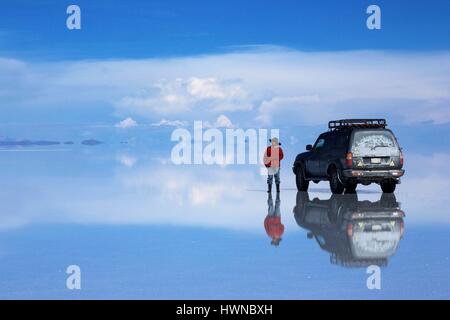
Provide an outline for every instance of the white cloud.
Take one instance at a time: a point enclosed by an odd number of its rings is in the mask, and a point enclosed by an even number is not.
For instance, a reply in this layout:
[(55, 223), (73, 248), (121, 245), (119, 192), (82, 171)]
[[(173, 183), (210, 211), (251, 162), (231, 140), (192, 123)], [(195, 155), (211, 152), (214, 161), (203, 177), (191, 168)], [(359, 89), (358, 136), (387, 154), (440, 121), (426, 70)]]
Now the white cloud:
[(212, 124), (210, 121), (203, 121), (202, 124), (203, 128), (208, 128), (206, 129), (215, 128), (233, 128), (235, 127), (232, 122), (226, 115), (222, 114), (218, 116)]
[[(271, 124), (273, 119), (278, 113), (283, 112), (282, 117), (289, 113), (294, 114), (296, 113), (302, 115), (294, 120), (303, 123), (310, 122), (311, 118), (323, 118), (323, 113), (320, 112), (316, 113), (312, 112), (319, 106), (320, 98), (316, 95), (303, 96), (275, 97), (268, 100), (264, 100), (261, 104), (259, 110), (256, 120), (264, 124)], [(281, 118), (281, 122), (283, 122)]]
[(237, 81), (221, 81), (215, 78), (204, 78), (192, 77), (188, 79), (178, 78), (172, 81), (160, 81), (148, 90), (144, 90), (137, 94), (124, 97), (116, 104), (120, 108), (128, 111), (133, 111), (145, 115), (150, 113), (159, 114), (169, 114), (190, 112), (194, 110), (213, 111), (228, 111), (251, 110), (253, 106), (248, 100), (248, 96)]
[(92, 109), (79, 110), (86, 107), (102, 110), (107, 106), (117, 115), (144, 116), (154, 121), (165, 115), (176, 114), (180, 120), (202, 119), (213, 122), (222, 112), (233, 113), (233, 119), (246, 124), (320, 124), (332, 117), (351, 117), (382, 116), (398, 122), (412, 123), (422, 121), (441, 123), (450, 123), (450, 56), (450, 52), (418, 53), (372, 51), (322, 52), (304, 52), (275, 48), (261, 50), (189, 57), (158, 59), (97, 61), (73, 61), (42, 63), (28, 63), (18, 60), (0, 59), (0, 103), (3, 115), (12, 114), (19, 107), (31, 114), (39, 115), (42, 107), (48, 112), (89, 114)]
[(214, 185), (205, 184), (203, 185), (196, 185), (192, 186), (189, 193), (189, 197), (190, 201), (193, 205), (216, 204), (221, 198), (224, 192), (226, 192), (226, 187), (222, 185), (218, 184)]
[(137, 126), (137, 122), (131, 118), (129, 117), (125, 119), (116, 124), (116, 127), (124, 129), (133, 127)]
[(134, 166), (136, 164), (137, 160), (136, 158), (128, 155), (120, 155), (117, 157), (117, 161), (118, 161), (123, 165), (130, 168)]
[[(179, 173), (165, 168), (161, 168), (155, 172), (150, 173), (147, 169), (130, 174), (128, 171), (126, 175), (121, 176), (121, 182), (128, 188), (136, 188), (140, 190), (151, 189), (156, 188), (162, 197), (181, 206), (187, 204), (192, 206), (213, 205), (221, 201), (227, 201), (240, 199), (244, 199), (245, 184), (241, 183), (236, 183), (237, 177), (232, 174), (225, 172), (218, 171), (207, 172), (210, 174), (203, 174), (203, 179), (198, 179), (195, 174), (191, 172), (193, 170), (186, 171), (179, 167)], [(251, 174), (245, 173), (243, 174), (248, 179)]]
[(222, 114), (223, 115), (218, 116), (218, 117), (215, 122), (215, 127), (220, 128), (232, 128), (233, 126), (233, 125), (230, 119), (226, 116)]
[(150, 124), (153, 126), (159, 127), (162, 126), (166, 126), (181, 127), (185, 126), (188, 124), (187, 121), (177, 120), (172, 120), (162, 119), (158, 122)]
[(197, 78), (193, 78), (188, 81), (187, 87), (187, 91), (191, 96), (200, 98), (201, 99), (223, 99), (227, 98), (227, 93), (218, 83), (217, 79), (213, 78), (203, 78), (205, 79)]

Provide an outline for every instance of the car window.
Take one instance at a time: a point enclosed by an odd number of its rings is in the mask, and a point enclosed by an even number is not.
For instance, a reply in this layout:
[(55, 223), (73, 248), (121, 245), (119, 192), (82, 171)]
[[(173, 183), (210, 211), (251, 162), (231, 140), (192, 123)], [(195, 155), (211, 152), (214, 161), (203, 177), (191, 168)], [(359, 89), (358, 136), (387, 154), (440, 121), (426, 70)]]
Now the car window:
[(314, 147), (314, 150), (317, 150), (323, 148), (325, 142), (324, 138), (319, 138), (316, 143)]
[(399, 154), (399, 149), (396, 144), (395, 139), (390, 131), (385, 130), (383, 131), (363, 131), (355, 132), (353, 139), (352, 151), (354, 155), (361, 156), (369, 156), (373, 155), (382, 156), (394, 156)]
[(327, 135), (326, 137), (325, 135), (324, 149), (329, 150), (335, 148), (336, 138), (336, 136), (334, 135)]

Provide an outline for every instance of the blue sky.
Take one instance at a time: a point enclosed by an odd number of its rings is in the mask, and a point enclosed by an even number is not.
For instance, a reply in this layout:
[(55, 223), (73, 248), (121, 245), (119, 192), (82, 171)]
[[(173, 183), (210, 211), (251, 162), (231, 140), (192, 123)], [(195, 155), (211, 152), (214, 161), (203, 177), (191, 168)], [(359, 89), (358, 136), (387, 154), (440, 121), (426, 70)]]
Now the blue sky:
[[(66, 8), (71, 3), (64, 1), (16, 1), (2, 4), (0, 12), (0, 98), (3, 113), (0, 123), (105, 123), (112, 124), (129, 117), (140, 123), (147, 122), (204, 120), (213, 123), (221, 116), (229, 118), (231, 123), (240, 126), (282, 126), (323, 124), (331, 117), (387, 116), (394, 124), (432, 123), (441, 125), (449, 123), (450, 25), (446, 16), (450, 8), (449, 1), (267, 1), (227, 1), (75, 1), (81, 8), (81, 30), (67, 30), (66, 25)], [(382, 30), (368, 30), (366, 26), (366, 7), (374, 3), (381, 7)]]
[[(369, 49), (422, 50), (447, 50), (450, 46), (450, 28), (447, 15), (450, 8), (450, 3), (444, 0), (426, 1), (364, 1), (309, 0), (303, 1), (201, 1), (197, 0), (191, 1), (87, 1), (81, 0), (73, 2), (82, 8), (82, 31), (71, 32), (65, 28), (66, 10), (71, 1), (42, 1), (15, 1), (2, 4), (0, 16), (0, 53), (5, 56), (30, 60), (61, 60), (85, 58), (143, 58), (215, 53), (230, 49), (235, 46), (262, 44), (284, 46), (303, 51), (321, 51)], [(382, 10), (382, 30), (370, 31), (365, 27), (366, 9), (369, 4), (378, 4)]]

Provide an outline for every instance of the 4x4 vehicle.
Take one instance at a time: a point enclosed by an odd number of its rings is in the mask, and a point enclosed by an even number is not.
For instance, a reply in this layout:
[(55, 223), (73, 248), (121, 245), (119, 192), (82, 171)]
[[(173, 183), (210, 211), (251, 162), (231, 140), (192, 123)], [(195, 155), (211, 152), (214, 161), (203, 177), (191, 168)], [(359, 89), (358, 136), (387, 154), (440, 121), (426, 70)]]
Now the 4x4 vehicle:
[(314, 145), (306, 145), (307, 152), (297, 155), (293, 167), (293, 171), (296, 176), (296, 183), (299, 191), (307, 191), (310, 182), (329, 181), (332, 193), (341, 194), (345, 191), (350, 193), (355, 192), (358, 183), (368, 185), (372, 183), (378, 183), (384, 193), (392, 193), (400, 181), (400, 177), (404, 175), (403, 164), (403, 155), (400, 147), (392, 131), (386, 128), (386, 119), (347, 119), (330, 121), (328, 125), (330, 131), (320, 134)]

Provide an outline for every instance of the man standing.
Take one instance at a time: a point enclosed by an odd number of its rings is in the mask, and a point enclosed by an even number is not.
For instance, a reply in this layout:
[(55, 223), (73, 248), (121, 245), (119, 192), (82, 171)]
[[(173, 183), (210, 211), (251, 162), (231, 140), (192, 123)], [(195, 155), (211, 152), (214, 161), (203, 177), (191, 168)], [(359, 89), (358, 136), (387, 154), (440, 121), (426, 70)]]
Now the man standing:
[(280, 163), (284, 156), (283, 151), (277, 138), (273, 138), (269, 140), (271, 142), (271, 146), (267, 147), (264, 156), (264, 163), (268, 170), (268, 177), (267, 181), (268, 185), (268, 193), (271, 193), (272, 189), (273, 180), (275, 176), (275, 181), (277, 193), (281, 192), (280, 191)]

